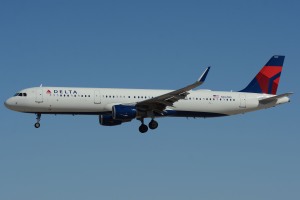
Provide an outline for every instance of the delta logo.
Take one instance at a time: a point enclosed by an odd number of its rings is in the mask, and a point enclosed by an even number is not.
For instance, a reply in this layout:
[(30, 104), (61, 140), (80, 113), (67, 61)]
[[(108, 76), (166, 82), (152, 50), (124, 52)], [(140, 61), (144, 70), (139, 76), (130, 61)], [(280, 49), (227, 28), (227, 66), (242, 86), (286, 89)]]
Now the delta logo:
[(70, 95), (74, 95), (78, 94), (76, 90), (53, 90), (53, 93), (49, 88), (46, 92), (46, 94), (47, 94), (51, 95), (52, 93), (55, 94), (63, 94)]

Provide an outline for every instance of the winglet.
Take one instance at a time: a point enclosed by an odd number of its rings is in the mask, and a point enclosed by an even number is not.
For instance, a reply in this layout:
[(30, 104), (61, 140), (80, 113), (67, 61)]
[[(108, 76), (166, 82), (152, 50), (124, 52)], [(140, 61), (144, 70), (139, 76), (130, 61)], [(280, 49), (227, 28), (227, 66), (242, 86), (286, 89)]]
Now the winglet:
[(204, 82), (208, 73), (210, 69), (210, 66), (208, 67), (207, 68), (201, 76), (199, 77), (198, 82)]

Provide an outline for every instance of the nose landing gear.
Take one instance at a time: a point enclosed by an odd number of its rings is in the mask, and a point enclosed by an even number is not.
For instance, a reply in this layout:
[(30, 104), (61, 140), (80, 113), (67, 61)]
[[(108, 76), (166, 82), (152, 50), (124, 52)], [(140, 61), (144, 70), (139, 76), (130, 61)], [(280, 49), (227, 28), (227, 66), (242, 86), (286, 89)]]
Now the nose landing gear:
[(35, 128), (39, 128), (40, 127), (40, 123), (39, 123), (41, 119), (41, 114), (39, 113), (35, 114), (37, 115), (36, 121), (37, 119), (37, 121), (34, 125)]

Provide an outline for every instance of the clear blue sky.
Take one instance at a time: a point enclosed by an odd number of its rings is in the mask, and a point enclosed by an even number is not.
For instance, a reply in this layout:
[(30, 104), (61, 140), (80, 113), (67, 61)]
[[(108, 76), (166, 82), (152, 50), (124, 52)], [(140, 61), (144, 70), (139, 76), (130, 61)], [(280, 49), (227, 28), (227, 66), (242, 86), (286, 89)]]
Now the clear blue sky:
[(2, 103), (20, 89), (41, 85), (51, 86), (149, 88), (177, 89), (194, 81), (209, 64), (212, 68), (202, 88), (217, 90), (241, 90), (273, 54), (287, 55), (278, 92), (295, 92), (291, 103), (271, 109), (237, 116), (213, 119), (159, 119), (159, 129), (142, 136), (138, 131), (138, 120), (115, 127), (103, 127), (99, 125), (97, 116), (42, 116), (41, 129), (34, 129), (35, 115), (18, 113), (6, 109), (3, 104), (0, 108), (0, 199), (13, 200), (49, 200), (58, 199), (87, 200), (106, 199), (151, 200), (155, 199), (192, 200), (204, 199), (209, 200), (267, 200), (300, 199), (300, 181), (299, 88), (300, 6), (298, 1), (87, 1), (25, 1), (1, 0), (0, 5), (0, 35), (1, 99)]

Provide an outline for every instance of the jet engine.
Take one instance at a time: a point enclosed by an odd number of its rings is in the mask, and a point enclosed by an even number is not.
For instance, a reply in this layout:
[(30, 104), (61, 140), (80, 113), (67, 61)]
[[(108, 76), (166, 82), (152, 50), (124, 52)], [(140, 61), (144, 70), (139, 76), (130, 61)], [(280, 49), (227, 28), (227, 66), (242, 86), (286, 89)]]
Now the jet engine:
[(104, 126), (113, 126), (122, 124), (122, 121), (118, 120), (114, 120), (112, 116), (110, 115), (99, 115), (99, 123)]
[(112, 107), (112, 116), (114, 120), (127, 121), (129, 121), (137, 117), (137, 111), (135, 106), (134, 106), (116, 105)]

